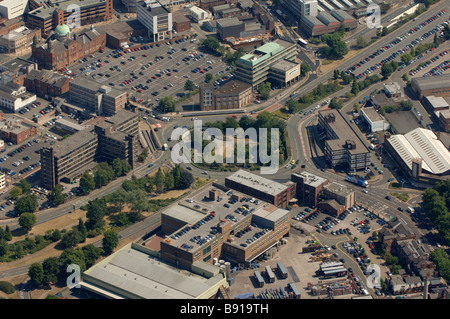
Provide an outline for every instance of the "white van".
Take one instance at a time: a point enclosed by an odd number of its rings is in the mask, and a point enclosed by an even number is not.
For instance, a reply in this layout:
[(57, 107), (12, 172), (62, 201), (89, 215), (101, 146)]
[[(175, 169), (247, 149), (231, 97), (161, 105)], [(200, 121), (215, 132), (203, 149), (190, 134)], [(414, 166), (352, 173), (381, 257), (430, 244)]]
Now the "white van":
[(407, 209), (407, 213), (408, 212), (412, 214), (415, 212), (414, 208), (412, 207), (408, 207)]

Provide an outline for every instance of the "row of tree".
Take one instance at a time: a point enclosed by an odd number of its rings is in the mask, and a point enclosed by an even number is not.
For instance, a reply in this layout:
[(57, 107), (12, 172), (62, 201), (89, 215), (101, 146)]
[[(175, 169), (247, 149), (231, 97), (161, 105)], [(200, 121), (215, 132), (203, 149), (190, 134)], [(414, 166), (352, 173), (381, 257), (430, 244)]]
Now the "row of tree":
[(95, 246), (91, 244), (89, 244), (82, 247), (65, 249), (59, 257), (51, 257), (47, 258), (41, 263), (34, 263), (30, 265), (28, 272), (31, 281), (36, 288), (47, 288), (53, 284), (60, 283), (66, 286), (69, 266), (76, 265), (80, 267), (80, 272), (83, 272), (94, 264), (102, 255), (106, 255), (104, 249)]
[(448, 178), (446, 181), (442, 181), (435, 184), (433, 188), (427, 188), (424, 192), (422, 198), (424, 207), (426, 211), (427, 216), (433, 221), (438, 231), (440, 238), (448, 245), (450, 245), (450, 181)]
[(106, 185), (110, 182), (116, 178), (126, 175), (131, 169), (131, 165), (127, 161), (122, 159), (116, 158), (109, 164), (105, 162), (100, 163), (95, 166), (92, 172), (87, 171), (83, 173), (80, 179), (80, 186), (82, 194), (87, 194), (96, 188), (100, 188)]

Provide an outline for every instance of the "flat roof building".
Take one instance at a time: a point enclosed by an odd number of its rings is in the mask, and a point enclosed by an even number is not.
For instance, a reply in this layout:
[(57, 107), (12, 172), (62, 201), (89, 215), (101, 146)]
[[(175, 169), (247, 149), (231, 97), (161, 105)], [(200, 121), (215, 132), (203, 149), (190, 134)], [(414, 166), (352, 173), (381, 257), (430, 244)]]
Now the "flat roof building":
[(14, 19), (14, 18), (23, 16), (28, 8), (28, 0), (4, 0), (0, 2), (0, 16), (4, 17), (8, 19)]
[(69, 83), (69, 90), (70, 102), (80, 105), (86, 108), (87, 111), (98, 115), (102, 115), (111, 116), (115, 114), (120, 110), (124, 109), (127, 101), (128, 92), (85, 78), (76, 78)]
[(319, 127), (321, 130), (321, 136), (325, 138), (325, 145), (324, 152), (327, 160), (333, 168), (342, 165), (353, 171), (365, 169), (370, 166), (370, 151), (353, 129), (345, 120), (341, 113), (337, 109), (320, 110), (318, 116)]
[(236, 62), (236, 69), (235, 73), (237, 79), (250, 84), (254, 87), (256, 87), (268, 79), (270, 69), (275, 63), (284, 60), (295, 61), (296, 52), (296, 44), (280, 39), (275, 40), (275, 41), (267, 43), (243, 56)]
[(365, 120), (369, 127), (371, 132), (378, 132), (388, 130), (390, 127), (390, 125), (381, 114), (377, 112), (377, 110), (373, 107), (364, 107), (360, 109), (360, 115), (361, 113), (363, 119)]
[(225, 186), (267, 202), (272, 204), (278, 207), (285, 208), (288, 206), (290, 200), (294, 198), (295, 192), (295, 184), (290, 184), (290, 185), (279, 183), (244, 170), (239, 170), (225, 179)]
[(433, 95), (437, 97), (446, 97), (450, 96), (450, 74), (445, 74), (447, 75), (442, 75), (426, 77), (416, 77), (411, 80), (411, 87), (416, 94), (421, 98), (424, 96), (428, 96)]
[[(230, 189), (221, 185), (212, 185), (193, 197), (181, 202), (162, 213), (161, 218), (161, 227), (165, 238), (161, 240), (159, 253), (162, 259), (187, 269), (193, 264), (199, 261), (215, 264), (220, 260), (225, 260), (230, 262), (247, 264), (272, 247), (290, 231), (290, 212), (263, 201), (254, 201), (246, 195), (238, 191)], [(218, 197), (211, 196), (211, 192), (216, 193)]]
[(52, 6), (42, 6), (30, 11), (27, 13), (26, 24), (29, 28), (36, 29), (40, 29), (43, 37), (45, 38), (60, 25), (74, 23), (74, 20), (70, 21), (68, 20), (69, 18), (73, 19), (73, 9), (68, 10), (69, 7), (76, 5), (80, 11), (80, 17), (79, 22), (81, 26), (88, 25), (99, 22), (108, 21), (113, 18), (113, 0), (85, 0), (81, 1), (77, 0), (59, 1), (57, 7), (54, 3)]
[(189, 270), (180, 268), (153, 255), (143, 246), (135, 243), (131, 243), (106, 258), (84, 272), (81, 287), (109, 299), (208, 299), (214, 297), (221, 287), (228, 287), (226, 276), (220, 267), (202, 262), (193, 263)]
[(162, 4), (155, 0), (146, 0), (144, 1), (139, 1), (137, 4), (137, 20), (141, 23), (147, 28), (148, 32), (148, 36), (152, 41), (156, 42), (172, 38), (173, 34), (172, 32), (173, 28), (172, 13)]
[(127, 160), (133, 168), (137, 157), (138, 118), (135, 113), (124, 110), (120, 110), (116, 115), (94, 125), (94, 128), (88, 128), (81, 130), (51, 146), (41, 148), (41, 182), (42, 186), (50, 190), (62, 181), (70, 182), (95, 165), (97, 160), (103, 160), (110, 161), (116, 158)]
[(319, 200), (320, 195), (324, 187), (324, 186), (328, 184), (328, 180), (319, 176), (313, 174), (305, 171), (304, 172), (291, 174), (291, 181), (296, 182), (296, 198), (304, 205), (312, 207), (317, 207)]
[(216, 89), (215, 89), (212, 84), (207, 84), (200, 86), (200, 104), (201, 110), (208, 110), (231, 109), (244, 107), (252, 102), (254, 98), (253, 89), (250, 84), (237, 80), (231, 80)]

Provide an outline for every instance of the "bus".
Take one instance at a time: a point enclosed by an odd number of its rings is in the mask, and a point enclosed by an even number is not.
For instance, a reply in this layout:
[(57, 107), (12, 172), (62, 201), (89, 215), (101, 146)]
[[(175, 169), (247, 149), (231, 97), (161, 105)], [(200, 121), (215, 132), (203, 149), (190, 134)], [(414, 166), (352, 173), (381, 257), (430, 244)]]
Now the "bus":
[(305, 40), (301, 38), (298, 39), (298, 44), (304, 47), (307, 47), (308, 46), (308, 42)]
[(280, 261), (279, 263), (278, 261), (277, 266), (279, 271), (282, 278), (284, 278), (284, 279), (288, 277), (288, 274), (286, 270)]

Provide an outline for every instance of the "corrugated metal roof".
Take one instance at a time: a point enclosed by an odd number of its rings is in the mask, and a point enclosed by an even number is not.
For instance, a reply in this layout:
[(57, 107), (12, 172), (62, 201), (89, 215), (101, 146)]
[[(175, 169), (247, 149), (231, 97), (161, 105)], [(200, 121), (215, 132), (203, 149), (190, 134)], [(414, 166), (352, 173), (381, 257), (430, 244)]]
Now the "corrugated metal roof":
[(197, 298), (212, 287), (217, 284), (218, 278), (213, 277), (209, 279), (195, 274), (189, 271), (176, 268), (143, 252), (137, 250), (130, 247), (119, 251), (110, 259), (93, 267), (85, 272), (86, 277), (84, 280), (88, 282), (103, 286), (98, 281), (105, 284), (103, 288), (114, 287), (114, 292), (122, 291), (121, 295), (131, 298), (156, 299), (190, 299)]

